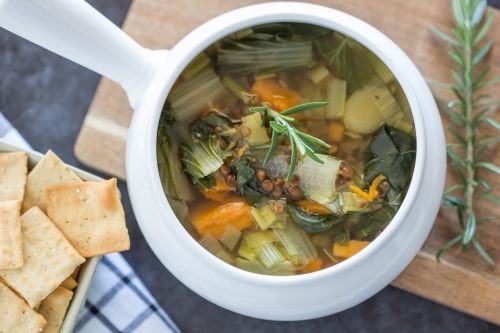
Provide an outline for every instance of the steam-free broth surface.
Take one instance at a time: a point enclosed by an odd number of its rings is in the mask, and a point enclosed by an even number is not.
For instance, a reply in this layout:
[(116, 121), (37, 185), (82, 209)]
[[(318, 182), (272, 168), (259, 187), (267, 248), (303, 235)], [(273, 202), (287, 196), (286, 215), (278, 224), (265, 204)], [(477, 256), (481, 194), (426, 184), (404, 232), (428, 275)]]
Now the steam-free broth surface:
[(369, 245), (389, 224), (401, 204), (411, 177), (416, 148), (415, 133), (411, 111), (400, 85), (390, 71), (373, 53), (351, 38), (322, 27), (297, 23), (275, 23), (245, 29), (229, 36), (211, 46), (191, 61), (177, 81), (166, 100), (158, 128), (158, 151), (159, 171), (166, 196), (174, 212), (189, 233), (208, 251), (223, 261), (250, 272), (274, 275), (293, 275), (313, 272), (336, 264), (351, 257)]

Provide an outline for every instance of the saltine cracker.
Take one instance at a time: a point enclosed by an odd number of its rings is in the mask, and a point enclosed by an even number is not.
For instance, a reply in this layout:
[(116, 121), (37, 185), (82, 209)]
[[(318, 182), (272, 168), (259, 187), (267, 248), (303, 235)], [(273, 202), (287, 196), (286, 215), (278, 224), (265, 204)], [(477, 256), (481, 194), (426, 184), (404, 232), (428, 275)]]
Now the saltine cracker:
[(128, 250), (130, 246), (130, 241), (125, 221), (124, 211), (118, 195), (116, 178), (101, 182), (88, 182), (62, 185), (46, 189), (47, 201), (47, 209), (49, 217), (62, 232), (74, 247), (83, 257), (87, 258), (113, 252)]
[(26, 190), (23, 202), (22, 209), (23, 213), (32, 207), (37, 205), (45, 214), (46, 212), (45, 188), (63, 184), (82, 182), (82, 179), (77, 176), (56, 154), (49, 150), (45, 155), (30, 172), (27, 177)]
[(0, 321), (0, 332), (10, 333), (11, 332), (34, 333), (41, 333), (46, 324), (46, 321), (43, 316), (37, 313), (22, 299), (6, 286), (0, 282), (0, 313), (2, 317)]
[(68, 308), (71, 300), (73, 296), (73, 292), (62, 287), (58, 287), (44, 300), (43, 300), (37, 312), (42, 315), (46, 319), (47, 323), (43, 330), (43, 333), (58, 333), (62, 325)]
[(41, 210), (37, 207), (33, 207), (21, 216), (21, 227), (23, 247), (24, 266), (20, 269), (0, 270), (0, 274), (10, 287), (17, 291), (28, 303), (32, 308), (49, 295), (53, 291), (69, 276), (70, 276), (76, 267), (86, 261), (76, 251), (57, 228)]
[(0, 269), (11, 269), (20, 268), (24, 265), (22, 247), (21, 229), (20, 216), (21, 200), (12, 200), (10, 201), (4, 201), (0, 202)]
[(0, 155), (0, 201), (19, 200), (23, 199), (25, 192), (25, 187), (27, 180), (27, 162), (28, 160), (26, 152), (2, 152)]

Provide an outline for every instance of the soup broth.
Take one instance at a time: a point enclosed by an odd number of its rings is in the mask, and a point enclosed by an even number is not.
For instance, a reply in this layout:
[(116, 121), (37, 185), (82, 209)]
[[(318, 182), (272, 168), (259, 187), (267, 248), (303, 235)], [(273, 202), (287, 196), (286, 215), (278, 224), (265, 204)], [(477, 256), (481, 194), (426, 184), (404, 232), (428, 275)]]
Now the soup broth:
[(218, 41), (192, 60), (175, 83), (165, 103), (160, 119), (158, 134), (158, 168), (165, 193), (174, 212), (189, 233), (208, 251), (223, 261), (250, 272), (274, 275), (289, 275), (309, 273), (334, 265), (351, 257), (370, 244), (390, 222), (401, 204), (410, 180), (416, 151), (415, 131), (411, 111), (401, 87), (389, 69), (372, 52), (356, 41), (335, 31), (312, 25), (296, 23), (276, 23), (247, 28)]

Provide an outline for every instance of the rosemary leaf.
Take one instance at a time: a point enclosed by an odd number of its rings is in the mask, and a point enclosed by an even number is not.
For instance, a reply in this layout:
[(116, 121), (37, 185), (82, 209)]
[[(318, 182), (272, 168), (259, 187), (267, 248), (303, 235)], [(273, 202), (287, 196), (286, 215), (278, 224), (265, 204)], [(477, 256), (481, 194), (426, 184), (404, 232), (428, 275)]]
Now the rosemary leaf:
[[(492, 135), (480, 135), (478, 126), (484, 123), (491, 125), (495, 130), (500, 130), (500, 122), (489, 116), (484, 116), (491, 106), (500, 104), (500, 101), (484, 101), (492, 97), (486, 94), (476, 95), (477, 90), (500, 81), (500, 77), (484, 80), (492, 67), (488, 64), (481, 72), (476, 73), (477, 68), (492, 48), (494, 42), (490, 41), (478, 46), (491, 28), (494, 17), (493, 11), (487, 12), (487, 0), (452, 0), (452, 9), (456, 24), (456, 28), (452, 29), (453, 37), (433, 27), (429, 28), (450, 44), (450, 57), (459, 65), (459, 70), (452, 69), (451, 74), (458, 85), (439, 83), (434, 85), (451, 90), (458, 99), (447, 103), (436, 98), (436, 103), (450, 118), (457, 125), (448, 127), (449, 132), (460, 142), (447, 145), (447, 154), (454, 170), (460, 178), (460, 182), (452, 185), (445, 191), (442, 205), (454, 208), (457, 213), (457, 219), (461, 229), (461, 233), (448, 242), (437, 252), (436, 257), (438, 261), (444, 252), (456, 244), (460, 242), (463, 249), (467, 249), (471, 242), (476, 250), (487, 263), (494, 267), (495, 263), (475, 235), (478, 226), (488, 221), (496, 220), (496, 216), (479, 217), (480, 211), (476, 210), (477, 204), (484, 199), (500, 205), (500, 197), (491, 193), (492, 189), (488, 182), (480, 178), (479, 169), (483, 168), (494, 172), (500, 175), (500, 167), (493, 163), (482, 160), (483, 155), (491, 145), (500, 141), (500, 137)], [(451, 196), (450, 193), (457, 193), (457, 196)]]
[(260, 107), (255, 107), (249, 108), (250, 112), (263, 112), (263, 120), (261, 126), (264, 126), (268, 118), (270, 119), (269, 124), (272, 136), (271, 141), (271, 145), (263, 163), (264, 164), (268, 163), (272, 156), (275, 152), (278, 144), (278, 138), (281, 133), (290, 139), (291, 147), (291, 158), (290, 165), (286, 180), (288, 184), (295, 170), (297, 159), (297, 150), (299, 151), (301, 160), (307, 155), (312, 159), (321, 164), (325, 163), (314, 154), (329, 154), (322, 146), (330, 149), (330, 145), (315, 137), (302, 132), (291, 125), (302, 125), (289, 115), (307, 111), (327, 105), (329, 102), (312, 102), (296, 106), (286, 110), (280, 113), (272, 109), (267, 105)]
[(459, 235), (447, 243), (437, 252), (436, 257), (437, 261), (440, 262), (440, 258), (443, 253), (451, 247), (460, 241), (462, 237), (462, 235)]
[(486, 262), (487, 261), (494, 269), (496, 265), (493, 259), (492, 258), (486, 251), (482, 246), (478, 240), (474, 237), (472, 240), (474, 246), (478, 252), (483, 258)]

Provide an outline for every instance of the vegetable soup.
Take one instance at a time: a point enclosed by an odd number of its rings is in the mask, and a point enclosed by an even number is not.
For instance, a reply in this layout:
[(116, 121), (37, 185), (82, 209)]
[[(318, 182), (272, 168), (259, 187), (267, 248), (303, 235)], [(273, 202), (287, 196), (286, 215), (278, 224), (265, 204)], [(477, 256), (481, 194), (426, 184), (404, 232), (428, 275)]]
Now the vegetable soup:
[(402, 203), (412, 172), (416, 149), (415, 133), (411, 110), (401, 87), (389, 69), (369, 50), (354, 40), (330, 29), (299, 23), (275, 23), (244, 29), (217, 42), (193, 59), (175, 83), (164, 105), (158, 128), (158, 167), (164, 191), (174, 212), (189, 233), (208, 251), (220, 259), (241, 269), (260, 274), (287, 275), (310, 273), (336, 264), (351, 257), (369, 245), (388, 225)]

